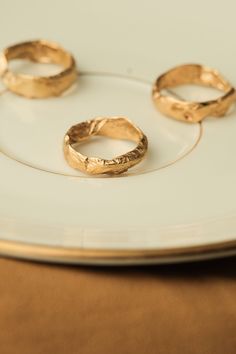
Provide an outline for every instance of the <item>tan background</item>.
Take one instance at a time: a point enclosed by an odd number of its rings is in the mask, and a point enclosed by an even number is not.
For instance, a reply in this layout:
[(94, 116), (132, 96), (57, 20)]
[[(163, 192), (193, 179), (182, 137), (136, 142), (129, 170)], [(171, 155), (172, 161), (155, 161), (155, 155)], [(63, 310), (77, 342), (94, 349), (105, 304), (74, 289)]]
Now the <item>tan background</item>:
[(56, 266), (0, 259), (0, 354), (26, 354), (77, 353), (84, 354), (111, 353), (116, 354), (145, 353), (172, 354), (179, 353), (234, 354), (236, 349), (236, 258), (192, 264), (128, 268), (96, 268)]

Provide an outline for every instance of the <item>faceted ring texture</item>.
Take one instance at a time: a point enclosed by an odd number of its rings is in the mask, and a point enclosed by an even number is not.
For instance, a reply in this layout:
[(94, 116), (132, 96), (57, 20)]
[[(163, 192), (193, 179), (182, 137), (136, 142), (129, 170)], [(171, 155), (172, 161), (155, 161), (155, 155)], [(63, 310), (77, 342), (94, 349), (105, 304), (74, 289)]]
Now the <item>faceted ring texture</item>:
[[(198, 64), (189, 64), (176, 67), (170, 70), (159, 77), (154, 84), (152, 94), (155, 105), (164, 114), (178, 120), (195, 123), (199, 122), (208, 116), (220, 117), (225, 115), (236, 99), (236, 92), (234, 87), (227, 81), (224, 78), (218, 71)], [(161, 90), (172, 88), (180, 85), (184, 85), (186, 84), (193, 84), (216, 88), (217, 90), (223, 91), (223, 95), (217, 99), (203, 102), (191, 102), (180, 100), (168, 95), (163, 94)]]
[[(142, 161), (147, 151), (148, 146), (148, 142), (147, 138), (140, 129), (127, 119), (122, 117), (115, 117), (111, 118), (98, 118), (80, 123), (71, 127), (66, 134), (64, 138), (64, 155), (67, 161), (70, 166), (83, 172), (92, 175), (107, 174), (111, 175), (120, 174), (128, 170), (128, 169)], [(136, 148), (122, 155), (109, 160), (98, 157), (88, 157), (78, 152), (79, 148), (79, 143), (97, 135), (110, 137), (115, 139), (130, 140), (136, 142), (137, 144)]]
[[(58, 44), (44, 40), (36, 40), (34, 41), (24, 42), (9, 47), (4, 50), (3, 51), (0, 56), (0, 74), (5, 85), (9, 90), (19, 95), (29, 98), (43, 98), (53, 96), (58, 96), (61, 94), (73, 84), (77, 78), (77, 73), (76, 64), (73, 56), (58, 45)], [(62, 66), (63, 69), (58, 74), (49, 76), (36, 76), (14, 72), (9, 69), (9, 61), (14, 59), (27, 59), (34, 62), (43, 63), (53, 63)]]

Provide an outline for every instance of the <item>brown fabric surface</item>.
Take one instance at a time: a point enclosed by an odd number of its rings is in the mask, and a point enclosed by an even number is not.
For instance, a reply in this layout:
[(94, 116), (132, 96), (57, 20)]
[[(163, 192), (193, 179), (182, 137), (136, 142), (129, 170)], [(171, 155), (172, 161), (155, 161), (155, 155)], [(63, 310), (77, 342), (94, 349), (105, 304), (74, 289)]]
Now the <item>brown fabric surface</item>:
[(126, 353), (171, 354), (179, 353), (236, 354), (236, 258), (193, 264), (128, 268), (102, 268), (70, 267), (40, 264), (13, 260), (0, 259), (0, 354), (53, 354), (76, 353), (84, 354), (103, 353), (122, 354)]

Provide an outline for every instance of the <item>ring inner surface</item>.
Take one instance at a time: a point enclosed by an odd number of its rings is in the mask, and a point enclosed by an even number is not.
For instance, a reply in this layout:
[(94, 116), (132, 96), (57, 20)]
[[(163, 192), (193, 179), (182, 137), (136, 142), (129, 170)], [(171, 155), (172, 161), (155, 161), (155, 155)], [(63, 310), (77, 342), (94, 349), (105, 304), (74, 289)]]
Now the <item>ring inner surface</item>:
[(141, 140), (141, 134), (139, 130), (128, 121), (119, 117), (118, 119), (111, 119), (97, 120), (80, 123), (76, 125), (71, 128), (68, 134), (70, 138), (70, 144), (72, 145), (88, 139), (95, 135), (105, 136), (116, 139), (125, 140), (129, 140), (133, 141), (137, 143)]
[(129, 121), (122, 119), (114, 119), (116, 120), (111, 119), (107, 119), (105, 123), (101, 128), (99, 132), (99, 135), (110, 137), (115, 139), (126, 140), (130, 140), (138, 143), (141, 137), (141, 136), (140, 132), (136, 129), (136, 127), (132, 125)]
[(32, 42), (28, 42), (15, 45), (10, 47), (5, 50), (5, 55), (7, 60), (20, 59), (27, 59), (34, 62), (43, 63), (53, 63), (61, 66), (67, 68), (71, 66), (73, 60), (70, 54), (65, 51), (56, 45), (41, 41), (36, 41)]
[(231, 89), (231, 85), (216, 71), (199, 65), (188, 65), (175, 68), (163, 75), (157, 80), (157, 85), (160, 90), (175, 87), (181, 85), (189, 84), (193, 84), (205, 86), (215, 88), (222, 91), (227, 92)]

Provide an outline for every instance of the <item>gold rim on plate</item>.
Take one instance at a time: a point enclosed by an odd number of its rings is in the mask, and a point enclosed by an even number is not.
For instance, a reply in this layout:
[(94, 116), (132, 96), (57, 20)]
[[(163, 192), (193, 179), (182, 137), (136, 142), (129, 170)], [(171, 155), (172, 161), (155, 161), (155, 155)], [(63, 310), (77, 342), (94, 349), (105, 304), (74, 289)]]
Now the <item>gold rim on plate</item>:
[(228, 241), (220, 242), (198, 246), (194, 246), (178, 248), (156, 249), (125, 250), (97, 249), (93, 249), (58, 247), (41, 245), (22, 242), (0, 240), (0, 255), (9, 257), (48, 262), (83, 264), (115, 264), (119, 265), (128, 263), (133, 264), (158, 263), (175, 262), (187, 260), (189, 261), (198, 259), (215, 258), (227, 255), (231, 255), (236, 253), (236, 241)]

